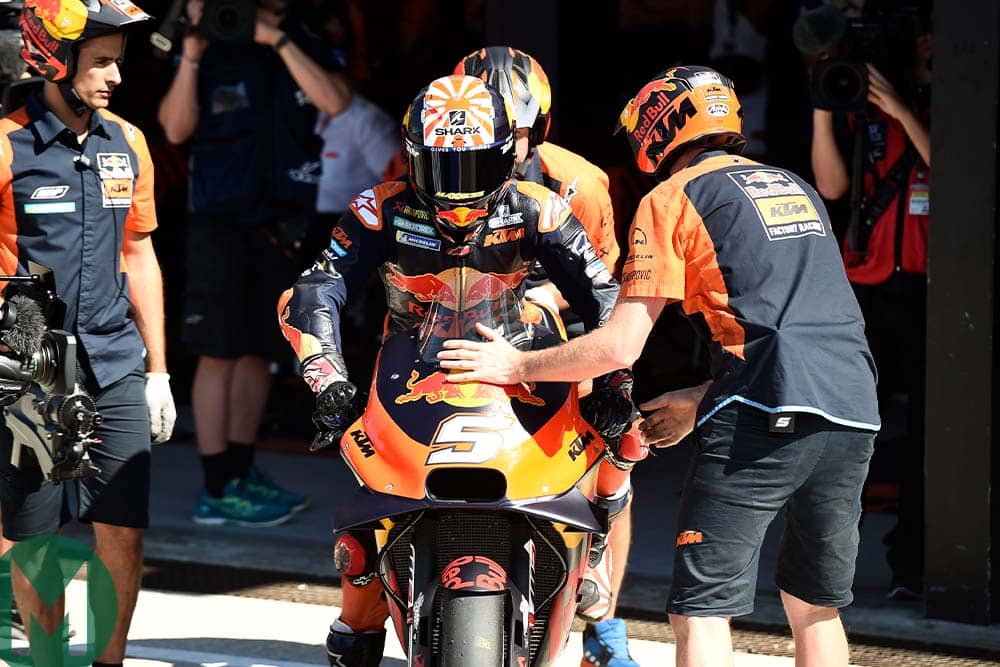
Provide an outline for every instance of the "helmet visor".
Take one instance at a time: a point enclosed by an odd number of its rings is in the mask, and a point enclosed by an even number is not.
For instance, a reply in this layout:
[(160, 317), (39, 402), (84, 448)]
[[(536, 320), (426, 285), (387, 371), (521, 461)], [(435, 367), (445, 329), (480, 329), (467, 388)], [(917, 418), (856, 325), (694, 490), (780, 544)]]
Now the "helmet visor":
[(407, 139), (407, 147), (410, 157), (411, 178), (416, 188), (445, 207), (477, 201), (495, 192), (510, 178), (514, 163), (514, 157), (510, 139), (480, 148), (440, 148), (416, 145)]

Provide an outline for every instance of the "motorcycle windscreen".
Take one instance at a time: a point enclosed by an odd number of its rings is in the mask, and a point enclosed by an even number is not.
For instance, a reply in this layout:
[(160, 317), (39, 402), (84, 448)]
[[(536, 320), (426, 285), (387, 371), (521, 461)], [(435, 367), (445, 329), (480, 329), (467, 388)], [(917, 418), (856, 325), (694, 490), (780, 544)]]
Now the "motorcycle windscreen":
[[(432, 303), (418, 331), (418, 346), (423, 362), (437, 364), (437, 355), (443, 348), (444, 341), (451, 339), (462, 339), (482, 342), (484, 338), (476, 331), (476, 323), (481, 324), (499, 333), (513, 346), (522, 350), (531, 349), (533, 338), (537, 335), (544, 336), (551, 333), (543, 325), (526, 321), (521, 300), (507, 280), (521, 282), (520, 274), (505, 275), (484, 273), (465, 267), (438, 276), (447, 278), (439, 293), (439, 298)], [(535, 327), (543, 327), (536, 332)]]
[(365, 485), (376, 490), (390, 489), (393, 495), (411, 498), (425, 497), (424, 479), (433, 469), (443, 466), (494, 468), (507, 478), (507, 497), (513, 500), (562, 494), (574, 486), (601, 455), (601, 442), (579, 414), (574, 384), (550, 382), (498, 385), (474, 382), (448, 382), (448, 371), (441, 368), (436, 357), (447, 339), (483, 340), (474, 326), (479, 322), (494, 330), (519, 349), (535, 349), (560, 343), (531, 305), (523, 306), (515, 288), (524, 276), (489, 275), (467, 268), (451, 268), (435, 276), (439, 283), (420, 327), (394, 334), (384, 341), (379, 354), (372, 394), (360, 429), (345, 436), (344, 455)]

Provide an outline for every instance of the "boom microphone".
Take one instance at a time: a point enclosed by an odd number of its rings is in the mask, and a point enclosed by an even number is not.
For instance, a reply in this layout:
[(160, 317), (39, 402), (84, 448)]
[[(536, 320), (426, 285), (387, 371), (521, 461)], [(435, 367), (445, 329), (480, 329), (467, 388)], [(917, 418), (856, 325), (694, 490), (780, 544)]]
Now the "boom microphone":
[(45, 315), (38, 301), (25, 294), (15, 293), (6, 300), (0, 308), (0, 328), (4, 328), (0, 336), (0, 341), (22, 357), (30, 357), (40, 349), (43, 336), (47, 329)]

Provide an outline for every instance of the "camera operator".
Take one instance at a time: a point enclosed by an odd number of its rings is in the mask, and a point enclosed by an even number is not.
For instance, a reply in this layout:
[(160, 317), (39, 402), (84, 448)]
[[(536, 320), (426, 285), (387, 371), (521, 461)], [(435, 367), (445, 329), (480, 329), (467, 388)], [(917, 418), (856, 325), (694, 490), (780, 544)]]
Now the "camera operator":
[[(79, 520), (93, 524), (97, 555), (109, 569), (117, 592), (118, 616), (113, 634), (94, 666), (122, 666), (127, 634), (140, 583), (143, 529), (149, 525), (150, 442), (169, 439), (175, 415), (165, 362), (162, 281), (150, 234), (157, 227), (153, 196), (153, 166), (141, 131), (106, 109), (119, 83), (126, 31), (151, 17), (126, 0), (85, 4), (79, 0), (25, 0), (20, 23), (24, 46), (20, 56), (45, 80), (40, 91), (0, 121), (0, 188), (5, 194), (0, 206), (5, 233), (0, 236), (0, 273), (29, 275), (29, 261), (52, 268), (57, 294), (66, 305), (63, 327), (76, 337), (79, 366), (78, 382), (94, 399), (103, 419), (88, 455), (101, 473), (77, 482)], [(0, 428), (0, 496), (4, 551), (20, 540), (55, 533), (69, 518), (64, 485), (44, 481), (41, 469), (26, 461), (12, 466), (13, 435), (6, 425)], [(38, 618), (46, 632), (53, 633), (63, 619), (61, 602), (42, 601), (30, 582), (15, 568), (13, 589), (24, 618)]]
[(898, 519), (896, 527), (886, 536), (887, 556), (893, 575), (888, 595), (898, 599), (923, 595), (923, 490), (927, 243), (930, 171), (930, 141), (929, 136), (932, 39), (928, 7), (908, 7), (920, 21), (912, 40), (885, 46), (912, 54), (912, 63), (899, 69), (898, 80), (891, 80), (871, 62), (864, 63), (868, 73), (867, 108), (849, 115), (815, 108), (811, 160), (819, 194), (832, 201), (851, 194), (851, 218), (844, 241), (845, 269), (856, 293), (866, 321), (866, 333), (880, 373), (880, 405), (889, 406), (892, 393), (906, 393), (906, 437), (897, 442), (897, 464), (899, 484)]
[[(284, 0), (258, 0), (255, 19), (229, 14), (230, 23), (253, 22), (247, 40), (219, 38), (220, 10), (212, 1), (188, 0), (186, 8), (190, 29), (184, 38), (174, 80), (160, 105), (158, 118), (169, 141), (179, 144), (191, 139), (190, 206), (183, 336), (188, 350), (200, 356), (191, 390), (197, 439), (206, 484), (197, 501), (193, 520), (204, 525), (231, 523), (253, 526), (276, 526), (307, 505), (307, 498), (280, 487), (253, 463), (255, 443), (270, 389), (270, 362), (287, 355), (278, 328), (273, 325), (273, 303), (302, 268), (289, 255), (307, 227), (316, 223), (315, 207), (320, 169), (321, 141), (313, 133), (318, 109), (334, 117), (347, 107), (351, 93), (332, 48), (306, 26), (297, 3)], [(254, 11), (253, 1), (239, 5), (241, 12)]]

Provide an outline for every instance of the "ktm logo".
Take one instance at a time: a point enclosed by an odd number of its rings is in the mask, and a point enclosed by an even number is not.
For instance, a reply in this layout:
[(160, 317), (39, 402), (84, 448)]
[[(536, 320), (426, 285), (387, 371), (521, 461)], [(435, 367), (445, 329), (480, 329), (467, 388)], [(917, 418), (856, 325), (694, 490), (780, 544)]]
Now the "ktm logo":
[(486, 235), (484, 245), (486, 247), (494, 245), (507, 243), (523, 239), (525, 232), (524, 228), (508, 228), (494, 231)]
[(343, 249), (347, 250), (352, 246), (352, 242), (345, 231), (340, 226), (333, 228), (331, 234), (332, 238), (338, 242)]
[(350, 432), (350, 435), (354, 440), (359, 450), (366, 459), (375, 455), (375, 450), (370, 439), (365, 432), (359, 429)]
[(577, 437), (570, 445), (568, 452), (569, 457), (572, 461), (576, 461), (578, 457), (584, 454), (587, 448), (594, 439), (595, 437), (592, 432), (587, 432)]
[(784, 203), (770, 207), (770, 214), (774, 217), (786, 217), (807, 214), (810, 212), (808, 207), (804, 204), (798, 204)]
[[(677, 106), (669, 110), (652, 134), (653, 141), (662, 142), (666, 146), (672, 143), (677, 133), (685, 127), (688, 119), (694, 117), (698, 112), (688, 97), (684, 97)], [(645, 135), (653, 125), (652, 121), (648, 123), (644, 121), (635, 134), (637, 140), (643, 141)]]
[(676, 540), (676, 547), (693, 544), (699, 544), (703, 542), (703, 535), (701, 531), (687, 530), (679, 533)]

